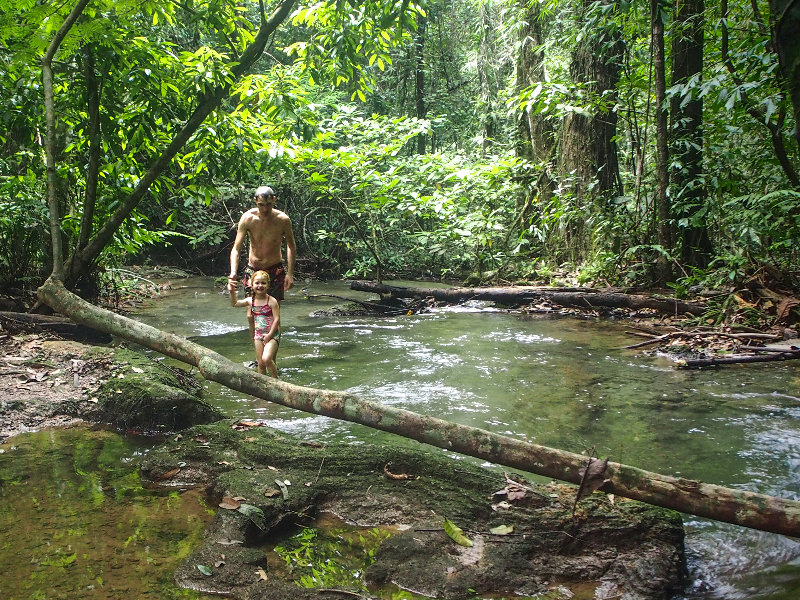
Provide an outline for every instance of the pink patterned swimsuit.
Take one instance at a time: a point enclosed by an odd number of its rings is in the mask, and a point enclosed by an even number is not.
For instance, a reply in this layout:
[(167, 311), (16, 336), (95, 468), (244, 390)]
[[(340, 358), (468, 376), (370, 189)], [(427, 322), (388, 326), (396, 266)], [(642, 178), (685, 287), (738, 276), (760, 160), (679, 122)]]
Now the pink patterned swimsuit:
[[(251, 305), (251, 313), (255, 320), (255, 324), (254, 339), (259, 339), (263, 341), (271, 327), (274, 319), (272, 310), (268, 303), (260, 306)], [(277, 330), (273, 338), (279, 346), (280, 341), (280, 330)]]

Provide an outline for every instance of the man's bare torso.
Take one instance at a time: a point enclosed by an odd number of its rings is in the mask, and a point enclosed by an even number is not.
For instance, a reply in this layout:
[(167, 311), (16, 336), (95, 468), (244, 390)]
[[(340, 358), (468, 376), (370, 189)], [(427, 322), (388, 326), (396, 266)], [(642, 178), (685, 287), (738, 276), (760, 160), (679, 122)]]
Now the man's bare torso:
[(243, 214), (242, 221), (250, 240), (248, 261), (250, 266), (259, 269), (264, 269), (282, 261), (282, 245), (285, 235), (285, 231), (290, 222), (286, 214), (273, 208), (266, 215), (262, 215), (256, 207)]

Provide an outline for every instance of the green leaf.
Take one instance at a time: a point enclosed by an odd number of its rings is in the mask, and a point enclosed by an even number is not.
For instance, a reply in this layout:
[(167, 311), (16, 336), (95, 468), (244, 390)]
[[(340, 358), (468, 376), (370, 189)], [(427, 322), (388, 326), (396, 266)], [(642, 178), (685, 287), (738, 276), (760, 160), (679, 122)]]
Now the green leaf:
[(473, 542), (465, 536), (462, 530), (450, 521), (448, 519), (444, 519), (443, 525), (444, 529), (448, 536), (461, 546), (469, 547), (473, 547)]
[(490, 529), (490, 533), (497, 535), (507, 535), (513, 532), (514, 528), (513, 525), (501, 525)]
[(204, 565), (200, 564), (199, 563), (196, 567), (202, 574), (206, 576), (210, 576), (213, 574), (211, 570), (211, 569)]
[(265, 516), (262, 510), (257, 507), (248, 504), (242, 503), (237, 510), (239, 512), (245, 515), (258, 527), (263, 530), (265, 527)]

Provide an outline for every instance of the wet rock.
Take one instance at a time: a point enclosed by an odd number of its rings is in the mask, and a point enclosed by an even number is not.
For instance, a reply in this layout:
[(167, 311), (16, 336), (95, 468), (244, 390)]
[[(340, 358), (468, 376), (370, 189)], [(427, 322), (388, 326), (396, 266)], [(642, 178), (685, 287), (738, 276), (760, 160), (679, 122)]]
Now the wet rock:
[[(618, 498), (614, 501), (599, 491), (579, 503), (573, 515), (576, 486), (564, 484), (533, 485), (516, 474), (511, 484), (505, 474), (440, 451), (340, 443), (324, 446), (305, 442), (264, 427), (249, 427), (226, 421), (194, 428), (150, 453), (141, 467), (142, 477), (152, 482), (182, 463), (181, 478), (157, 483), (168, 487), (206, 484), (213, 507), (223, 498), (234, 499), (223, 504), (229, 508), (243, 503), (248, 509), (219, 508), (202, 544), (176, 572), (176, 581), (183, 587), (252, 600), (319, 597), (313, 589), (307, 591), (269, 567), (279, 560), (268, 546), (284, 539), (296, 526), (312, 526), (319, 515), (327, 512), (355, 526), (394, 528), (394, 533), (380, 544), (364, 581), (373, 589), (393, 585), (432, 597), (460, 600), (483, 594), (546, 594), (558, 589), (638, 600), (665, 599), (680, 588), (685, 574), (682, 519), (678, 513)], [(445, 518), (461, 528), (474, 545), (460, 547), (445, 531)], [(502, 525), (514, 530), (508, 535), (493, 534), (491, 530)], [(210, 575), (202, 573), (196, 565), (215, 564)], [(366, 598), (371, 597), (365, 588), (356, 591)]]
[(80, 401), (63, 405), (62, 410), (85, 421), (110, 425), (119, 429), (142, 431), (146, 433), (169, 433), (182, 430), (193, 425), (211, 423), (224, 418), (222, 412), (201, 398), (202, 387), (197, 379), (187, 371), (166, 365), (139, 352), (124, 348), (114, 349), (94, 348), (80, 361), (72, 361), (73, 372), (78, 375), (77, 371), (91, 369), (97, 374), (98, 369), (103, 370), (95, 388), (89, 391)]

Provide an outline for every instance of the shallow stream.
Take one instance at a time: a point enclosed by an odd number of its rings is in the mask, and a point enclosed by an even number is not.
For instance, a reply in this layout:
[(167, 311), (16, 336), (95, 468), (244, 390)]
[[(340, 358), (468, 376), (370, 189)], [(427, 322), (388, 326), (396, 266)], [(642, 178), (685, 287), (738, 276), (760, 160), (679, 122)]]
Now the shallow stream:
[[(297, 385), (352, 392), (363, 398), (573, 452), (589, 452), (651, 471), (800, 500), (800, 361), (733, 366), (712, 370), (677, 371), (669, 360), (620, 348), (634, 342), (621, 322), (520, 315), (475, 304), (403, 317), (313, 317), (309, 314), (341, 302), (333, 297), (312, 297), (327, 294), (364, 299), (369, 295), (350, 291), (346, 283), (309, 281), (295, 286), (282, 306), (282, 338), (278, 359), (279, 377)], [(800, 598), (800, 540), (685, 516), (691, 585), (684, 598), (765, 599)], [(243, 309), (231, 308), (210, 277), (176, 281), (174, 289), (141, 309), (135, 317), (150, 324), (190, 338), (240, 363), (255, 359)], [(418, 444), (362, 426), (294, 412), (207, 382), (207, 397), (231, 416), (257, 419), (307, 440)], [(0, 540), (7, 539), (12, 522), (7, 510), (0, 510)], [(1, 593), (2, 598), (46, 598), (62, 596)], [(7, 503), (13, 491), (8, 485), (0, 487), (0, 502)], [(116, 460), (129, 460), (136, 452), (127, 446)], [(60, 511), (74, 510), (68, 499)], [(174, 534), (189, 541), (194, 533)], [(0, 475), (7, 466), (0, 455)]]

